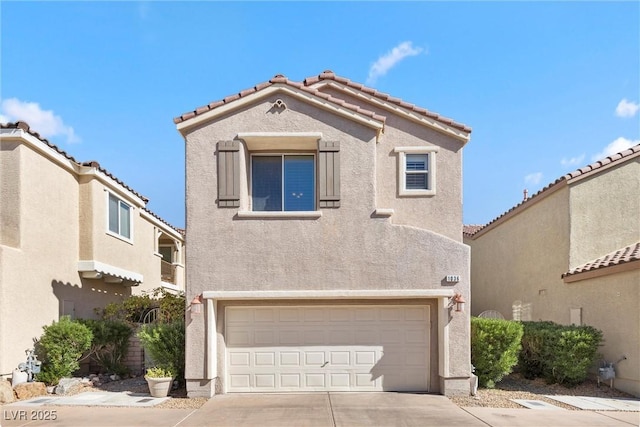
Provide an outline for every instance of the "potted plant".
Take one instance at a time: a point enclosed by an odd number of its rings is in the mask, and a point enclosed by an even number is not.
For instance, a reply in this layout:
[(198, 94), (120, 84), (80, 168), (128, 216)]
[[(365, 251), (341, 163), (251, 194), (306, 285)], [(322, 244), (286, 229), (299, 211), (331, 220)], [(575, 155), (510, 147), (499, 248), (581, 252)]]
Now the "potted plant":
[(149, 390), (152, 397), (166, 397), (171, 389), (173, 382), (174, 374), (170, 368), (156, 367), (148, 368), (145, 377), (148, 384)]

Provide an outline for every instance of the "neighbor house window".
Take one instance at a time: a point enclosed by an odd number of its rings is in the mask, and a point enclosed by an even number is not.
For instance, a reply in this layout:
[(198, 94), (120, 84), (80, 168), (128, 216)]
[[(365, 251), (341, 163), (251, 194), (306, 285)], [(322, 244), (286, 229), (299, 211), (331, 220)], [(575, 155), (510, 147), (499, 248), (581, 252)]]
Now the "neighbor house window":
[(253, 211), (314, 211), (316, 207), (315, 180), (315, 160), (314, 155), (292, 155), (284, 154), (273, 155), (253, 155), (251, 169), (251, 190)]
[(109, 216), (108, 223), (109, 231), (127, 239), (131, 239), (131, 208), (129, 205), (110, 193), (109, 194), (109, 199), (108, 204)]
[(393, 150), (398, 153), (398, 159), (399, 165), (398, 170), (399, 196), (431, 196), (436, 194), (436, 167), (435, 157), (439, 147), (397, 147)]

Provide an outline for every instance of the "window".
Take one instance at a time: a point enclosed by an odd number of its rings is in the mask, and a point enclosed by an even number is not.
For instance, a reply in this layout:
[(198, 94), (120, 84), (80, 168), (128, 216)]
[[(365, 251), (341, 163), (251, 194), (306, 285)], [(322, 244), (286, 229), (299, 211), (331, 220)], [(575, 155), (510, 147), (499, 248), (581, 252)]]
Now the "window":
[(398, 171), (399, 177), (399, 196), (431, 196), (436, 194), (436, 182), (435, 157), (439, 147), (397, 147), (393, 150), (398, 153), (399, 163)]
[(131, 239), (131, 207), (127, 204), (109, 192), (108, 209), (109, 213), (108, 222), (109, 231), (127, 239)]
[(313, 155), (281, 155), (252, 155), (251, 177), (252, 199), (253, 211), (314, 211), (316, 198), (315, 193), (315, 159)]
[(170, 246), (160, 246), (159, 248), (159, 252), (161, 255), (163, 260), (169, 263), (173, 263), (173, 255), (172, 257), (173, 252), (173, 248)]

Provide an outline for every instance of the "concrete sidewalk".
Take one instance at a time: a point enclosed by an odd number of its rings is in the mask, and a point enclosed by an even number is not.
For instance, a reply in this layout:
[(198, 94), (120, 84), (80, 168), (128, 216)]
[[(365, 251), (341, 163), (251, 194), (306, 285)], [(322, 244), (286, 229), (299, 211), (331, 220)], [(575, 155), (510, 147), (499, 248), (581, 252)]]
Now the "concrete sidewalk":
[(0, 427), (28, 426), (149, 426), (258, 426), (262, 427), (279, 426), (453, 426), (537, 427), (541, 426), (568, 427), (598, 426), (607, 427), (640, 425), (640, 413), (636, 412), (568, 410), (556, 411), (528, 409), (460, 408), (444, 396), (434, 395), (395, 393), (312, 393), (306, 394), (239, 394), (217, 395), (198, 410), (131, 407), (58, 406), (28, 406), (10, 405), (2, 407)]

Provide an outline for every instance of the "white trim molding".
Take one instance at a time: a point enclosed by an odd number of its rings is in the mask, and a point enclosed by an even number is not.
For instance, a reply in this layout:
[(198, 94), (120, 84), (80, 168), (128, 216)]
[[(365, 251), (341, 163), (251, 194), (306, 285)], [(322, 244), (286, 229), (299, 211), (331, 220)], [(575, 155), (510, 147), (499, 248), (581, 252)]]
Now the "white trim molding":
[(237, 218), (249, 219), (276, 218), (285, 219), (296, 218), (318, 218), (322, 217), (322, 211), (237, 211)]
[(207, 291), (203, 292), (203, 299), (230, 300), (258, 300), (281, 299), (285, 300), (298, 299), (406, 299), (429, 298), (444, 298), (454, 296), (454, 289), (407, 289), (397, 290), (382, 289), (380, 290), (306, 290), (284, 291)]
[[(423, 196), (434, 196), (436, 193), (436, 154), (440, 148), (436, 146), (413, 146), (409, 147), (395, 147), (393, 152), (398, 153), (398, 196), (418, 197)], [(427, 154), (427, 189), (422, 190), (416, 189), (406, 189), (406, 154)]]
[(109, 276), (135, 283), (137, 285), (143, 282), (143, 275), (139, 273), (133, 272), (95, 260), (82, 260), (78, 262), (78, 271), (82, 273), (85, 278), (99, 279), (105, 276)]
[(302, 150), (312, 150), (314, 151), (318, 149), (318, 140), (322, 139), (323, 135), (321, 132), (243, 132), (237, 134), (237, 138), (244, 141), (248, 151), (269, 150), (285, 150), (289, 149)]

